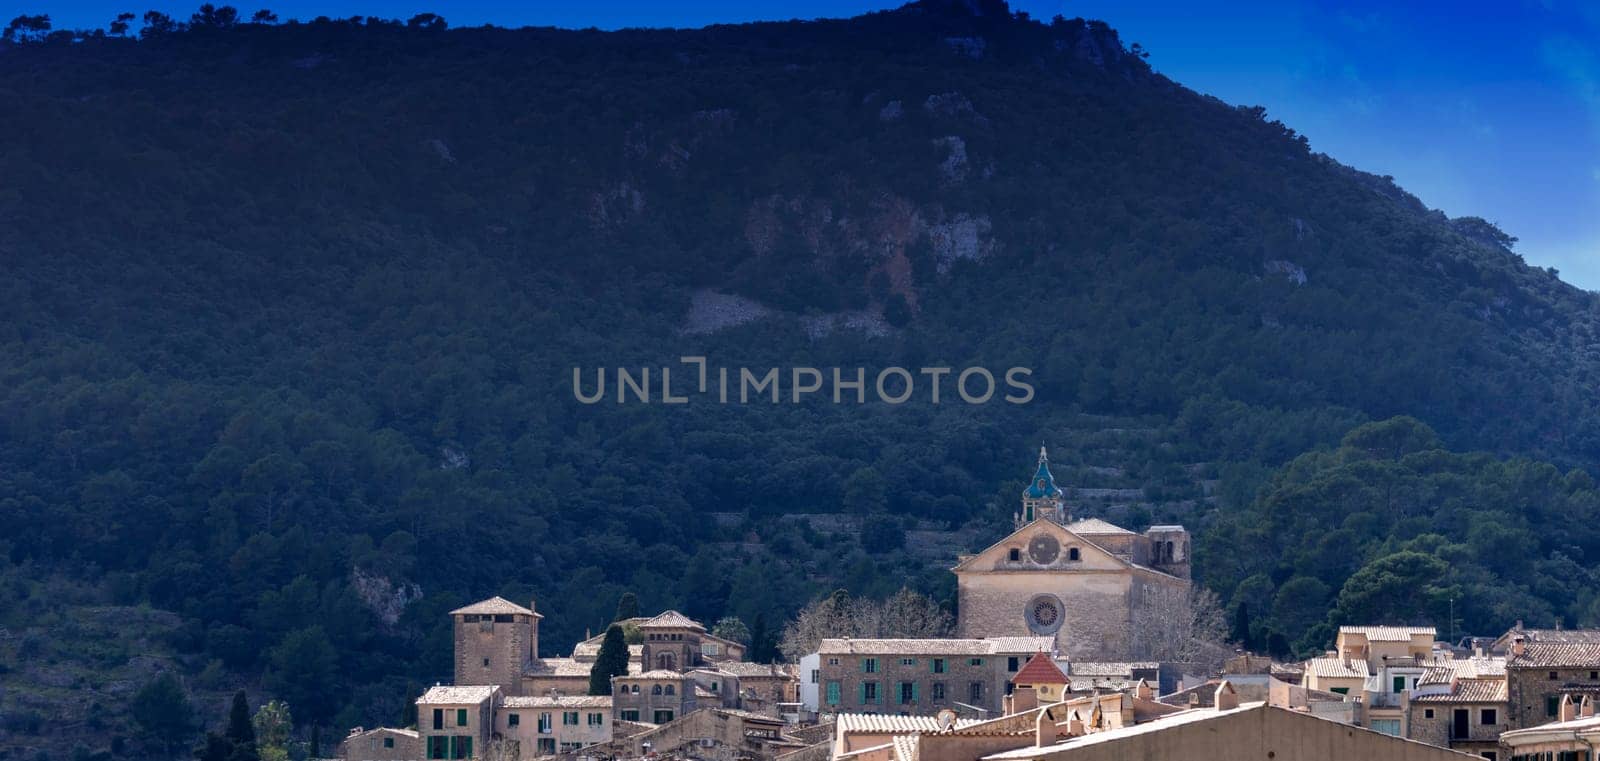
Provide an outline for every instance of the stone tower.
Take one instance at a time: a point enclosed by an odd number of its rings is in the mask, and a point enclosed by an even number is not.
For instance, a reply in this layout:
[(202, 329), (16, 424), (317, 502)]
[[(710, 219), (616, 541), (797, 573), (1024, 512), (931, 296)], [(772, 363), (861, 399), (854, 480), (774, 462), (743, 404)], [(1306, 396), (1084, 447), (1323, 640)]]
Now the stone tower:
[(453, 611), (455, 663), (454, 684), (459, 685), (498, 685), (505, 695), (522, 695), (522, 676), (537, 655), (539, 615), (531, 607), (525, 608), (498, 596)]
[(1014, 527), (1019, 529), (1039, 518), (1047, 519), (1064, 526), (1070, 522), (1070, 514), (1066, 504), (1064, 492), (1056, 485), (1049, 469), (1046, 448), (1041, 444), (1035, 475), (1022, 493), (1022, 509), (1014, 518)]

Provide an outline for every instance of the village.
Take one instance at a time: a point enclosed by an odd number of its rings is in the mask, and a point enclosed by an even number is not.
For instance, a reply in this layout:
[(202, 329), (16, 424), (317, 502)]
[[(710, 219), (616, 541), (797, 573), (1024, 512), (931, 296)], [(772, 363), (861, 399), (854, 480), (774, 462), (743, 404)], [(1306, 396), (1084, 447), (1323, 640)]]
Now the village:
[(1475, 757), (1497, 761), (1580, 761), (1600, 738), (1600, 629), (1534, 629), (1518, 624), (1499, 636), (1443, 641), (1434, 627), (1377, 623), (1340, 627), (1332, 650), (1297, 663), (1239, 651), (1214, 660), (1142, 660), (1153, 639), (1172, 636), (1191, 590), (1189, 534), (1180, 525), (1156, 525), (1137, 533), (1096, 518), (1075, 519), (1041, 447), (1036, 471), (1022, 495), (1013, 533), (983, 551), (956, 559), (959, 610), (955, 638), (818, 638), (814, 650), (787, 664), (750, 663), (746, 647), (673, 610), (618, 620), (607, 632), (577, 643), (566, 658), (540, 657), (538, 608), (495, 597), (453, 611), (454, 681), (433, 686), (416, 700), (416, 727), (354, 728), (338, 749), (346, 761), (551, 758), (567, 761), (648, 758), (810, 761), (992, 761), (1119, 758), (1436, 759)]

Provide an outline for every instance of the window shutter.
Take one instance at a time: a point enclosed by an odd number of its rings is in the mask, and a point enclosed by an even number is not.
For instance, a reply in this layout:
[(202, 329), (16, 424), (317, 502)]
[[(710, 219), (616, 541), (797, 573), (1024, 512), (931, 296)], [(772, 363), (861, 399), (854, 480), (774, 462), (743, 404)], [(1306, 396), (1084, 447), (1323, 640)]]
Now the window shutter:
[(912, 682), (912, 702), (920, 702), (920, 685), (916, 682)]
[(864, 705), (867, 701), (866, 696), (866, 687), (865, 682), (858, 684), (858, 702)]

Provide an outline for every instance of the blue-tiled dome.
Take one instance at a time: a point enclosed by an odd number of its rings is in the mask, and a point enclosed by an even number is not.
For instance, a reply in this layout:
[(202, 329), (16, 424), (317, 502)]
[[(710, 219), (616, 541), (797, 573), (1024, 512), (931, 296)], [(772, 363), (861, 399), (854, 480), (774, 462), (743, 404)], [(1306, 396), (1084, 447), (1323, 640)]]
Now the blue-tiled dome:
[(1047, 456), (1045, 448), (1041, 446), (1037, 470), (1032, 480), (1024, 492), (1023, 497), (1031, 499), (1036, 499), (1060, 497), (1062, 493), (1055, 483), (1048, 466)]

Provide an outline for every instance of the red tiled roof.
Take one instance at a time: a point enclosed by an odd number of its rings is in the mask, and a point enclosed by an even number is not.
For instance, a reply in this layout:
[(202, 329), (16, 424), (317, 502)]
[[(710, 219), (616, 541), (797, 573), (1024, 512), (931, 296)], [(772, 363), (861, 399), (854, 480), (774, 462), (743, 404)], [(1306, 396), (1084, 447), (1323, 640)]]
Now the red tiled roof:
[(1051, 658), (1044, 652), (1037, 652), (1011, 679), (1012, 684), (1025, 685), (1056, 684), (1067, 684), (1070, 680), (1055, 664)]

